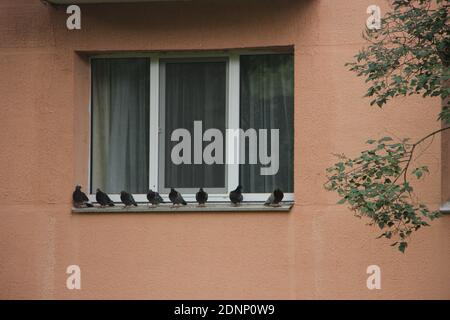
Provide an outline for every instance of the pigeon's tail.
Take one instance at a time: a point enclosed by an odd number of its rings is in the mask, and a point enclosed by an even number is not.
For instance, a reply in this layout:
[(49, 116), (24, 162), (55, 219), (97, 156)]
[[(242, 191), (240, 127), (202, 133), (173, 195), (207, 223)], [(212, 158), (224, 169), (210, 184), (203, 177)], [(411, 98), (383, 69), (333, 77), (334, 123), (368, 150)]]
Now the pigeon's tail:
[(94, 207), (94, 205), (90, 203), (85, 203), (87, 207)]
[(115, 206), (114, 203), (110, 202), (112, 203), (109, 203), (110, 208), (111, 207)]
[(185, 205), (187, 205), (187, 202), (184, 200), (182, 200), (182, 204)]
[(274, 200), (274, 194), (272, 193), (268, 198), (264, 204), (266, 206), (271, 206), (269, 205), (273, 204)]

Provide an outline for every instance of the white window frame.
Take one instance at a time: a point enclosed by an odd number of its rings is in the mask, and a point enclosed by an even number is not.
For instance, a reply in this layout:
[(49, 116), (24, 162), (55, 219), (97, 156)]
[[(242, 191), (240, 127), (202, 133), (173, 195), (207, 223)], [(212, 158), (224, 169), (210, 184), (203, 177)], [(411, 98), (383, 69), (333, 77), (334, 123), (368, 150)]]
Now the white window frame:
[[(225, 51), (191, 52), (175, 53), (166, 53), (162, 52), (156, 53), (118, 53), (90, 56), (90, 69), (92, 59), (107, 58), (149, 58), (150, 62), (149, 115), (149, 188), (155, 191), (159, 190), (159, 134), (161, 129), (159, 109), (160, 107), (160, 59), (209, 58), (228, 58), (227, 108), (226, 112), (227, 118), (227, 128), (232, 129), (240, 129), (240, 56), (246, 54), (256, 55), (259, 54), (271, 54), (290, 53), (293, 51), (242, 50), (227, 50)], [(239, 182), (239, 164), (227, 164), (226, 173), (227, 194), (215, 194), (209, 193), (208, 202), (229, 202), (229, 192), (235, 189)], [(271, 193), (245, 193), (245, 185), (244, 188), (244, 202), (264, 202)], [(91, 186), (91, 153), (89, 150), (88, 168), (88, 181), (89, 191), (93, 192)], [(145, 194), (132, 194), (137, 202), (148, 202)], [(184, 199), (188, 202), (195, 202), (195, 194), (183, 194)], [(294, 201), (294, 193), (285, 193), (283, 201)], [(230, 146), (228, 139), (225, 139), (225, 160), (229, 154)], [(239, 139), (236, 139), (234, 155), (239, 159)], [(110, 194), (111, 199), (115, 202), (120, 202), (120, 194)], [(89, 126), (89, 149), (91, 151), (92, 137), (91, 131), (93, 127)], [(89, 107), (90, 119), (92, 119), (92, 112), (91, 99), (89, 99)], [(88, 198), (95, 203), (95, 193), (91, 193)], [(168, 194), (161, 194), (165, 202), (169, 201)]]

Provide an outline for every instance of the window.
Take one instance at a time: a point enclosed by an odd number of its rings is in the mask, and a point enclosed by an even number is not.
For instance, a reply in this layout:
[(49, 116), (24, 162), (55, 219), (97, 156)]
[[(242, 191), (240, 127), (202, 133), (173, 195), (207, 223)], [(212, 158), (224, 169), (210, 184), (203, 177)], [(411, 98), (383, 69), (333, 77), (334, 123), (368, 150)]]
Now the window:
[[(278, 171), (274, 175), (261, 175), (261, 161), (251, 165), (249, 159), (240, 165), (240, 183), (251, 193), (267, 193), (278, 187), (289, 193), (293, 193), (293, 138), (294, 134), (293, 125), (293, 55), (284, 55), (253, 55), (241, 56), (240, 63), (241, 68), (240, 77), (240, 127), (245, 131), (251, 128), (256, 130), (265, 129), (279, 129), (279, 143), (262, 144), (257, 146), (266, 154), (272, 154), (265, 149), (266, 145), (279, 148)], [(249, 144), (246, 144), (246, 156), (250, 156)], [(272, 140), (267, 136), (268, 141)]]
[(160, 104), (160, 123), (164, 124), (160, 137), (162, 149), (159, 165), (161, 172), (159, 183), (159, 188), (162, 193), (169, 193), (172, 185), (184, 193), (196, 193), (200, 186), (208, 189), (210, 193), (226, 193), (225, 164), (207, 164), (203, 162), (202, 152), (209, 142), (203, 141), (200, 152), (194, 150), (191, 156), (191, 164), (176, 164), (165, 159), (171, 159), (171, 153), (177, 142), (171, 140), (171, 133), (178, 128), (186, 128), (193, 136), (197, 134), (194, 127), (194, 121), (201, 121), (201, 129), (200, 134), (209, 129), (218, 129), (224, 137), (226, 125), (227, 61), (222, 59), (220, 60), (187, 60), (183, 61), (171, 60), (161, 61), (160, 66), (161, 77), (160, 84), (161, 91)]
[[(216, 53), (183, 56), (150, 54), (133, 57), (100, 56), (91, 58), (91, 74), (92, 80), (91, 107), (92, 111), (90, 183), (92, 192), (99, 188), (112, 195), (113, 200), (118, 201), (120, 190), (127, 190), (135, 195), (136, 201), (144, 201), (148, 189), (158, 190), (164, 197), (172, 186), (181, 191), (187, 201), (194, 201), (198, 188), (203, 186), (209, 194), (209, 201), (228, 201), (228, 193), (239, 184), (243, 185), (244, 201), (263, 201), (273, 189), (278, 187), (285, 191), (285, 200), (293, 200), (293, 109), (293, 53), (272, 53), (246, 52), (228, 54)], [(228, 135), (233, 128), (242, 135), (236, 139)], [(228, 161), (233, 158), (241, 161)]]
[(93, 107), (92, 122), (92, 182), (93, 190), (98, 187), (110, 193), (118, 193), (122, 190), (128, 190), (133, 193), (146, 193), (148, 188), (149, 164), (149, 91), (149, 68), (147, 59), (99, 59), (92, 62), (92, 103)]

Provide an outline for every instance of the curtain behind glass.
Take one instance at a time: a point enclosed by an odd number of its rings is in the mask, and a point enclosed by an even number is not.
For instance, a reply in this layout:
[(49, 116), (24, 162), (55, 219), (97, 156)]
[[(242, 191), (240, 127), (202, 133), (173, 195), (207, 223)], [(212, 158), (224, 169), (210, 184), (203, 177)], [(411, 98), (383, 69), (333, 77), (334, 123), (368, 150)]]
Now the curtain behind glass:
[(92, 185), (92, 191), (99, 188), (108, 193), (119, 193), (122, 189), (134, 193), (146, 193), (148, 187), (149, 139), (149, 64), (147, 59), (93, 59), (92, 64), (92, 164), (91, 169)]
[[(194, 121), (203, 121), (203, 132), (210, 128), (219, 129), (225, 136), (226, 110), (226, 61), (210, 61), (208, 62), (174, 62), (166, 63), (165, 68), (165, 172), (164, 188), (197, 188), (201, 187), (212, 188), (225, 188), (225, 166), (221, 164), (193, 164), (194, 159), (193, 148), (194, 131), (193, 126)], [(185, 128), (191, 133), (192, 141), (192, 164), (173, 164), (171, 160), (171, 150), (178, 142), (171, 142), (171, 133), (178, 128)], [(203, 142), (203, 149), (211, 142)]]
[[(259, 162), (255, 165), (248, 164), (248, 140), (246, 148), (246, 164), (240, 166), (240, 181), (245, 192), (261, 193), (270, 192), (275, 188), (280, 188), (285, 192), (293, 192), (293, 139), (294, 135), (293, 124), (293, 109), (294, 105), (293, 96), (294, 83), (293, 78), (293, 54), (274, 54), (272, 55), (255, 55), (241, 56), (240, 63), (240, 126), (244, 131), (250, 128), (259, 129), (279, 129), (279, 172), (275, 175), (261, 175)], [(270, 132), (267, 137), (269, 154), (270, 156)]]

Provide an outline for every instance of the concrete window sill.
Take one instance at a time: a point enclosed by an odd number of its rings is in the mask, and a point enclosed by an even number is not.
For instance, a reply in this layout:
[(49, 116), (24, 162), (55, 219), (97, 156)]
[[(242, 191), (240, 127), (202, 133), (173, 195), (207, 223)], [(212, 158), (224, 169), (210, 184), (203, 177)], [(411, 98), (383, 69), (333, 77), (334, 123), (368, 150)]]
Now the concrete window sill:
[(165, 204), (155, 207), (150, 207), (146, 204), (139, 204), (138, 207), (131, 207), (125, 208), (122, 204), (118, 204), (114, 207), (108, 207), (102, 208), (96, 205), (95, 207), (87, 208), (72, 208), (72, 213), (83, 214), (111, 214), (118, 213), (116, 214), (127, 213), (162, 213), (193, 212), (197, 213), (208, 212), (289, 212), (293, 206), (293, 202), (285, 202), (279, 207), (264, 206), (262, 202), (252, 203), (244, 203), (239, 206), (233, 206), (228, 203), (209, 203), (204, 207), (199, 207), (197, 204), (189, 203), (185, 206), (175, 207), (171, 207), (171, 204)]
[(440, 212), (443, 214), (450, 214), (450, 201), (445, 202), (447, 203), (442, 204), (440, 208)]

